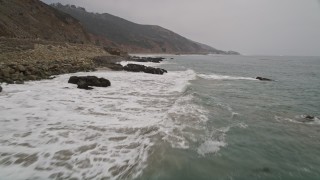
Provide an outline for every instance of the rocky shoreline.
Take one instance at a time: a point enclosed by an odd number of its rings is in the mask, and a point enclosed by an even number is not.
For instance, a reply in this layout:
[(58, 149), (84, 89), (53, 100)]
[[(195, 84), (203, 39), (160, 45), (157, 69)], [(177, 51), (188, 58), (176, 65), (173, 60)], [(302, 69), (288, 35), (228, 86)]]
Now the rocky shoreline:
[(22, 63), (14, 62), (6, 64), (2, 64), (0, 67), (0, 82), (4, 82), (10, 84), (22, 84), (26, 81), (38, 80), (45, 79), (49, 79), (56, 75), (69, 73), (73, 73), (81, 71), (85, 71), (86, 72), (95, 70), (94, 64), (89, 61), (81, 60), (67, 60), (63, 61), (37, 61), (29, 63)]
[(52, 76), (61, 74), (78, 72), (81, 71), (92, 71), (96, 68), (91, 58), (101, 55), (111, 55), (99, 47), (91, 45), (86, 45), (54, 42), (39, 40), (32, 40), (1, 38), (0, 49), (1, 47), (0, 58), (0, 83), (17, 84), (21, 84), (25, 81), (48, 79), (52, 78)]
[[(98, 68), (107, 68), (118, 71), (143, 72), (153, 74), (158, 74), (162, 75), (168, 71), (158, 68), (149, 67), (141, 65), (129, 64), (123, 67), (120, 63), (121, 61), (148, 62), (159, 63), (166, 58), (158, 57), (131, 57), (126, 54), (126, 56), (112, 55), (114, 50), (112, 52), (108, 49), (95, 46), (61, 43), (50, 44), (50, 42), (43, 43), (43, 41), (37, 43), (28, 45), (24, 50), (19, 49), (9, 48), (10, 44), (2, 44), (2, 46), (6, 46), (6, 48), (11, 50), (0, 52), (0, 83), (15, 84), (22, 84), (26, 81), (31, 81), (45, 79), (52, 79), (55, 75), (79, 72), (87, 72), (94, 71)], [(20, 40), (14, 39), (15, 43)]]

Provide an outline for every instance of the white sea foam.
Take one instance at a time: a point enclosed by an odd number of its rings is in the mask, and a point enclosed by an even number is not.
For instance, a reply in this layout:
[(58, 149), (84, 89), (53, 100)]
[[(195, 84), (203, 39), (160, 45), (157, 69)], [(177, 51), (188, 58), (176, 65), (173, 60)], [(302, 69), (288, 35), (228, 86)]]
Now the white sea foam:
[(205, 79), (214, 80), (257, 80), (257, 79), (250, 77), (233, 76), (220, 75), (216, 74), (198, 74), (198, 77)]
[(226, 144), (225, 142), (217, 141), (208, 140), (206, 141), (202, 144), (199, 147), (197, 151), (198, 153), (199, 154), (203, 156), (207, 154), (214, 153), (218, 152), (222, 146), (223, 147), (227, 145)]
[(127, 61), (122, 61), (118, 64), (122, 64), (120, 65), (125, 66), (128, 64), (136, 64), (148, 66), (153, 67), (157, 67), (161, 65), (168, 64), (169, 64), (171, 63), (167, 61), (163, 61), (160, 63), (147, 62), (143, 62)]
[(248, 127), (249, 126), (242, 122), (238, 123), (234, 123), (229, 125), (229, 126), (218, 129), (214, 129), (205, 133), (206, 137), (204, 137), (204, 141), (197, 149), (197, 153), (202, 156), (204, 156), (208, 154), (212, 154), (216, 153), (223, 147), (227, 146), (227, 144), (225, 140), (226, 133), (232, 128), (242, 128), (244, 129)]
[(184, 148), (188, 147), (188, 141), (203, 137), (195, 137), (192, 132), (197, 131), (203, 131), (206, 119), (206, 112), (198, 106), (192, 103), (192, 95), (184, 96), (184, 92), (189, 80), (194, 79), (196, 74), (191, 70), (177, 72), (170, 72), (162, 76), (141, 73), (115, 72), (110, 71), (106, 72), (77, 73), (72, 75), (93, 75), (111, 80), (112, 86), (107, 88), (96, 88), (91, 91), (77, 89), (75, 85), (66, 83), (70, 75), (62, 75), (52, 80), (29, 82), (23, 85), (5, 85), (4, 90), (0, 95), (0, 160), (1, 164), (0, 175), (6, 179), (46, 179), (50, 178), (57, 179), (61, 178), (96, 179), (106, 178), (113, 179), (131, 179), (139, 175), (145, 166), (149, 151), (153, 146), (155, 136), (167, 141), (174, 147)]
[(207, 119), (207, 112), (200, 106), (192, 103), (192, 95), (186, 95), (188, 96), (183, 96), (176, 100), (175, 102), (168, 111), (166, 118), (166, 121), (163, 121), (161, 126), (162, 128), (162, 133), (164, 133), (163, 139), (171, 143), (172, 147), (185, 149), (190, 147), (190, 141), (196, 142), (201, 139), (205, 138), (205, 132)]

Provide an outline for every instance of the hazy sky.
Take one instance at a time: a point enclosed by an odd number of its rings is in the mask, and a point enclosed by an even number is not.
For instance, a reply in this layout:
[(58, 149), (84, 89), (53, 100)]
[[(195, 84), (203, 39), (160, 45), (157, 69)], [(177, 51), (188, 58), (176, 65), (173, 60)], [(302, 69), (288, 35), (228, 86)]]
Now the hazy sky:
[(84, 7), (89, 11), (102, 13), (106, 12), (140, 24), (152, 24), (164, 27), (195, 41), (201, 42), (222, 50), (234, 50), (244, 54), (253, 55), (320, 55), (320, 0), (42, 0), (47, 3), (58, 2), (65, 4), (73, 4)]

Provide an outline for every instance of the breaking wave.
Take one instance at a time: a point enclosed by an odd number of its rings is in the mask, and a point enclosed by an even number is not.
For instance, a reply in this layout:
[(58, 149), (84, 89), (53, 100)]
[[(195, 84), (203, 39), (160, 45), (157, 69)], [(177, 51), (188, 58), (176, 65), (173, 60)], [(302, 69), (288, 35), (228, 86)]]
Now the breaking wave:
[(220, 75), (216, 74), (198, 74), (197, 76), (204, 79), (213, 80), (256, 80), (255, 78), (249, 77), (233, 76)]
[[(29, 82), (23, 85), (12, 85), (4, 86), (4, 91), (0, 96), (0, 123), (1, 127), (0, 136), (0, 160), (1, 164), (0, 175), (9, 179), (69, 179), (73, 178), (84, 179), (132, 179), (138, 176), (147, 165), (147, 159), (150, 151), (159, 138), (170, 143), (173, 148), (189, 148), (191, 142), (202, 141), (207, 138), (206, 130), (207, 112), (200, 106), (194, 103), (192, 94), (186, 92), (189, 81), (196, 78), (196, 73), (192, 70), (170, 72), (162, 76), (137, 73), (105, 71), (86, 73), (76, 73), (71, 75), (92, 75), (109, 79), (113, 86), (106, 88), (96, 88), (91, 91), (80, 90), (67, 82), (70, 75), (62, 75), (52, 80)], [(208, 142), (200, 146), (198, 153), (203, 154), (213, 150), (206, 148), (216, 143)], [(224, 146), (224, 141), (217, 143), (218, 147)]]

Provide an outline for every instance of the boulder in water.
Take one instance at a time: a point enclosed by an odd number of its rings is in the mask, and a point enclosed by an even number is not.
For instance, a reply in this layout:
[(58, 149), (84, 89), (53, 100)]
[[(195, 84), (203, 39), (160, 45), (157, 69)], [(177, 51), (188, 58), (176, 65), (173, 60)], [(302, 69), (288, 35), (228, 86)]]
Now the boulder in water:
[[(95, 76), (72, 76), (71, 78), (70, 76), (68, 83), (75, 84), (77, 84), (79, 86), (79, 84), (78, 84), (80, 82), (80, 88), (81, 87), (86, 88), (86, 86), (106, 87), (111, 86), (111, 84), (109, 80), (103, 78), (99, 78)], [(83, 81), (84, 82), (82, 82), (79, 81)]]
[(257, 80), (264, 81), (272, 81), (274, 80), (262, 77), (256, 77)]
[(140, 57), (134, 56), (130, 58), (131, 61), (142, 62), (147, 62), (158, 63), (162, 62), (165, 58), (161, 57)]
[(79, 86), (76, 88), (88, 90), (92, 90), (94, 88), (87, 86), (89, 85), (85, 82), (87, 81), (81, 80), (79, 80), (77, 84)]
[(2, 87), (0, 85), (0, 92), (2, 92)]
[(168, 72), (165, 69), (149, 67), (143, 65), (133, 64), (128, 64), (122, 68), (126, 71), (135, 72), (143, 72), (153, 74), (157, 74), (162, 75)]

